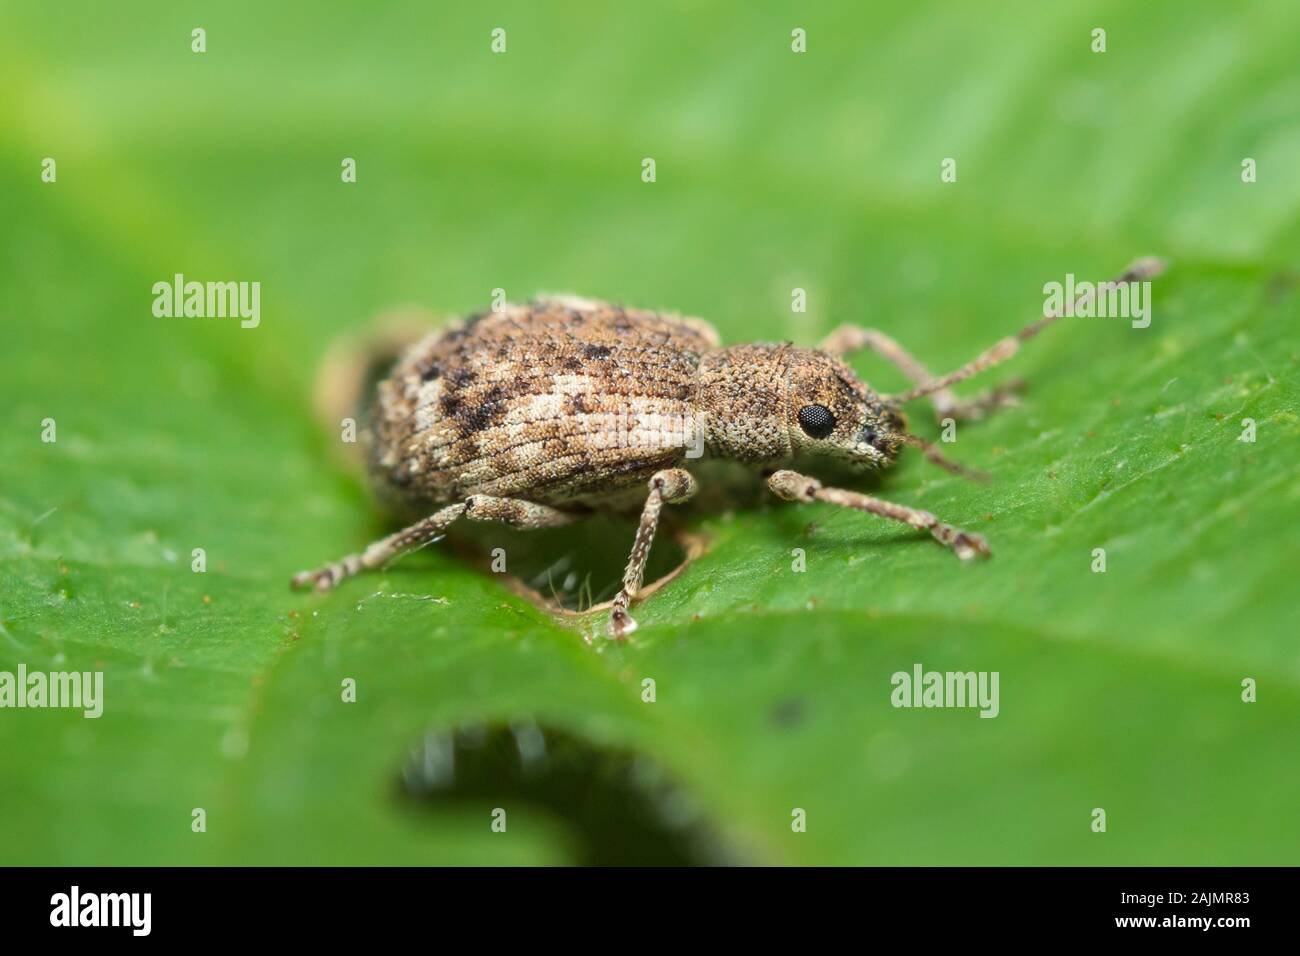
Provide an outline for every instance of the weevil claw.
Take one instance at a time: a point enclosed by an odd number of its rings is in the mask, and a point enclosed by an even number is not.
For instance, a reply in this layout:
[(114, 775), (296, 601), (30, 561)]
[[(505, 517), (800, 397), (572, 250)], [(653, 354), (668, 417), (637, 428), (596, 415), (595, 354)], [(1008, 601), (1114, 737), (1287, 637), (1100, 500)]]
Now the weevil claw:
[(340, 577), (332, 566), (314, 571), (303, 571), (294, 575), (290, 583), (293, 589), (312, 589), (323, 592), (329, 590), (336, 584)]
[(637, 629), (637, 623), (624, 608), (616, 608), (611, 611), (610, 618), (610, 638), (621, 642)]
[(965, 532), (958, 532), (952, 542), (951, 546), (958, 557), (964, 561), (973, 559), (978, 556), (986, 557), (990, 556), (990, 550), (985, 539), (981, 535)]

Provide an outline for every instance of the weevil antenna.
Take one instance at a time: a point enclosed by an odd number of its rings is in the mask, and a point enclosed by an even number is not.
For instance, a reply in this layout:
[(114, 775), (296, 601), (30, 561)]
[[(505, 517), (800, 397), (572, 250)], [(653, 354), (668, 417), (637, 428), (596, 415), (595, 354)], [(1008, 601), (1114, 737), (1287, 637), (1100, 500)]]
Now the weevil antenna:
[(930, 462), (953, 474), (971, 480), (983, 482), (989, 479), (988, 473), (975, 469), (970, 469), (947, 458), (934, 445), (911, 433), (904, 433), (897, 436), (901, 443), (919, 449)]

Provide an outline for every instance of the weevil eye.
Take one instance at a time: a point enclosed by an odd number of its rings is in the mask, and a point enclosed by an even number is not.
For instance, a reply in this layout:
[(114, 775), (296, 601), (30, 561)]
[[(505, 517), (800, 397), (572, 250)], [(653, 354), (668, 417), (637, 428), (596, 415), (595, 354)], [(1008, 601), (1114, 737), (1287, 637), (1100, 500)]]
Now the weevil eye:
[(865, 428), (861, 434), (862, 440), (867, 444), (876, 447), (876, 443), (878, 436), (876, 432), (869, 428)]
[(802, 407), (798, 413), (798, 421), (801, 428), (807, 435), (815, 439), (822, 439), (828, 436), (833, 430), (835, 426), (835, 417), (829, 409), (819, 404), (814, 404)]

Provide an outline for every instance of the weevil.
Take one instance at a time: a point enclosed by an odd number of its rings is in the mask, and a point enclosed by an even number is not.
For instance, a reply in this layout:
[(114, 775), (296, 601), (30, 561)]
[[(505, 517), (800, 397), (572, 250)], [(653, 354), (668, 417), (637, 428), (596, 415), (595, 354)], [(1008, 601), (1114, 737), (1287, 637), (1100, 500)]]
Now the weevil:
[[(951, 387), (1009, 359), (1028, 341), (1066, 312), (1050, 312), (946, 375), (936, 376), (882, 331), (842, 325), (814, 349), (784, 343), (723, 346), (715, 330), (702, 320), (569, 297), (551, 297), (490, 311), (427, 336), (404, 352), (377, 389), (362, 436), (373, 486), (380, 499), (420, 518), (407, 527), (327, 566), (295, 575), (293, 585), (324, 590), (439, 538), (458, 520), (497, 522), (523, 530), (562, 526), (598, 511), (641, 511), (628, 562), (609, 612), (610, 635), (622, 639), (637, 627), (628, 609), (639, 591), (663, 505), (690, 500), (698, 485), (686, 464), (701, 453), (742, 462), (761, 474), (776, 497), (793, 502), (826, 502), (904, 523), (929, 534), (963, 561), (990, 554), (986, 540), (919, 509), (823, 483), (782, 465), (811, 456), (838, 458), (853, 470), (878, 470), (892, 465), (903, 447), (914, 447), (935, 464), (960, 473), (934, 446), (909, 431), (903, 405), (927, 397), (938, 419), (975, 418), (1014, 402), (1013, 389), (1005, 386), (961, 401)], [(895, 365), (914, 385), (899, 394), (880, 394), (859, 378), (842, 357), (867, 348)], [(1160, 273), (1161, 261), (1143, 258), (1129, 267), (1113, 284), (1142, 281)]]

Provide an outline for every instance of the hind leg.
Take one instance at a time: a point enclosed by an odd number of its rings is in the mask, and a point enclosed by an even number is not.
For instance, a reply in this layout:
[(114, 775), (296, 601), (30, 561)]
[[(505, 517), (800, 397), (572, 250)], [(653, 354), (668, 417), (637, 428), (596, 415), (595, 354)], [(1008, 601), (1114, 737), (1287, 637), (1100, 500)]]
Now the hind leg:
[(330, 589), (342, 580), (363, 570), (373, 569), (440, 538), (453, 523), (462, 517), (469, 520), (501, 523), (523, 530), (555, 527), (570, 523), (580, 517), (549, 506), (521, 500), (474, 494), (461, 503), (447, 506), (406, 528), (371, 544), (362, 552), (352, 554), (316, 570), (300, 572), (292, 578), (292, 587), (312, 587), (322, 591)]

